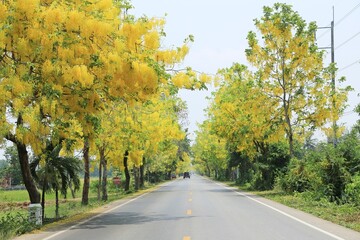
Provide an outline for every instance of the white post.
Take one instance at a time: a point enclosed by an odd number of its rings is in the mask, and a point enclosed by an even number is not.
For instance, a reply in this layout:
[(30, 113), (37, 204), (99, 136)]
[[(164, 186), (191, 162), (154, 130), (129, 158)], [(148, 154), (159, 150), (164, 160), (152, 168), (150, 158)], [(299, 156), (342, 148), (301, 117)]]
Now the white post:
[(29, 222), (35, 223), (35, 225), (42, 225), (42, 208), (41, 204), (37, 203), (38, 204), (30, 204), (28, 208), (29, 210)]

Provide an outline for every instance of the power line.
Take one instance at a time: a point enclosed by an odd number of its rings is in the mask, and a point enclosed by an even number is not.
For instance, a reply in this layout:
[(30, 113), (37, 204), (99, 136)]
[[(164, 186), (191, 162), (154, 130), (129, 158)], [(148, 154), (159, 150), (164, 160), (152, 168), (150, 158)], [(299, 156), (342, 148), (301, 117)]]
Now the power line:
[[(358, 4), (354, 7), (346, 14), (338, 21), (336, 22), (334, 26), (338, 25), (339, 24), (349, 16), (359, 7), (360, 7), (360, 3)], [(318, 39), (322, 38), (324, 36), (332, 30), (329, 29), (327, 30), (322, 34), (318, 37), (316, 38)], [(330, 25), (329, 25), (324, 28), (330, 28)]]
[(343, 116), (352, 115), (350, 114), (357, 113), (353, 110), (350, 110), (345, 112), (341, 115)]
[(328, 26), (319, 28), (317, 29), (329, 29), (327, 30), (318, 37), (315, 38), (318, 40), (323, 37), (329, 32), (331, 31), (330, 27), (331, 27), (330, 23)]
[(359, 59), (354, 62), (338, 70), (338, 72), (340, 72), (358, 63), (360, 63), (360, 59)]
[(360, 3), (358, 4), (354, 7), (345, 15), (335, 24), (335, 26), (339, 24), (350, 15), (359, 7), (360, 7)]
[(360, 34), (360, 32), (357, 33), (342, 43), (335, 48), (336, 49), (340, 48), (341, 47), (347, 43)]
[(357, 113), (353, 110), (349, 110), (351, 111), (344, 112), (342, 115), (343, 117), (351, 115)]
[[(318, 40), (323, 37), (332, 30), (329, 29), (324, 32), (318, 37), (315, 38)], [(329, 25), (325, 27), (322, 28), (330, 28), (330, 25)]]

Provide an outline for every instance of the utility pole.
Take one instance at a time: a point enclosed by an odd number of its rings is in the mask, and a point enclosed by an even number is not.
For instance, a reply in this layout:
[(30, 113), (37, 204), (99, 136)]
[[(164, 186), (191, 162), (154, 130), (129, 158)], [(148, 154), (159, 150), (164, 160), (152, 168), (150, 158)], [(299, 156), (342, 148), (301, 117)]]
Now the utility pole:
[[(318, 49), (331, 49), (331, 64), (334, 65), (335, 63), (335, 57), (334, 38), (334, 5), (333, 8), (333, 19), (331, 22), (331, 26), (329, 27), (320, 27), (317, 29), (331, 29), (331, 47), (322, 47)], [(331, 97), (334, 99), (332, 99), (333, 111), (335, 111), (335, 101), (334, 96), (336, 91), (335, 84), (336, 84), (335, 79), (335, 71), (333, 68), (332, 73), (332, 78), (331, 85), (332, 89), (332, 93)], [(335, 118), (334, 117), (332, 125), (333, 131), (333, 145), (336, 146), (337, 144), (337, 131), (338, 127), (337, 126), (337, 122)]]

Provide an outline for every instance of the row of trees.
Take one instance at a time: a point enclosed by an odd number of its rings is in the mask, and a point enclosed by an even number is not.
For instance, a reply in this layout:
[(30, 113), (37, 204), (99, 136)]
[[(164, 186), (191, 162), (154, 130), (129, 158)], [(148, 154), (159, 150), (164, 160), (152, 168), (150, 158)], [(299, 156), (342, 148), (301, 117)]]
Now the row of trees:
[[(209, 119), (201, 125), (194, 146), (195, 158), (199, 171), (221, 178), (235, 178), (241, 183), (247, 183), (257, 189), (270, 189), (274, 187), (276, 179), (279, 186), (288, 191), (301, 191), (310, 190), (323, 193), (332, 199), (341, 199), (344, 195), (347, 184), (351, 184), (358, 179), (359, 165), (358, 151), (355, 144), (348, 145), (350, 140), (358, 143), (359, 132), (355, 129), (351, 134), (343, 135), (343, 128), (336, 124), (344, 109), (350, 87), (342, 88), (333, 84), (332, 78), (336, 76), (336, 66), (332, 64), (324, 68), (324, 53), (316, 45), (315, 32), (317, 27), (314, 22), (307, 24), (289, 5), (276, 3), (273, 7), (264, 7), (264, 15), (255, 21), (255, 25), (262, 38), (258, 38), (255, 32), (250, 32), (247, 36), (249, 47), (245, 52), (251, 67), (236, 63), (230, 67), (219, 71), (219, 85), (213, 95), (211, 105), (207, 111)], [(311, 139), (315, 131), (326, 131), (330, 144), (311, 145)], [(345, 79), (341, 78), (337, 82), (341, 82)], [(341, 142), (336, 141), (339, 137)]]
[[(179, 121), (186, 112), (186, 106), (176, 95), (179, 88), (196, 89), (206, 88), (205, 84), (209, 79), (204, 75), (196, 73), (189, 68), (184, 71), (176, 71), (176, 67), (184, 58), (188, 52), (188, 44), (194, 39), (190, 35), (180, 47), (167, 49), (160, 45), (165, 34), (163, 30), (165, 21), (161, 19), (144, 17), (137, 19), (126, 12), (132, 6), (125, 0), (68, 1), (54, 0), (32, 0), (28, 1), (12, 0), (0, 1), (0, 132), (2, 141), (11, 141), (17, 150), (23, 181), (29, 194), (31, 203), (40, 203), (40, 194), (34, 178), (38, 180), (44, 193), (49, 188), (65, 193), (70, 183), (78, 185), (77, 173), (81, 170), (84, 176), (82, 195), (82, 204), (88, 204), (91, 168), (96, 164), (101, 173), (102, 199), (107, 200), (106, 185), (109, 166), (123, 170), (126, 177), (125, 191), (129, 189), (130, 179), (130, 170), (134, 172), (136, 189), (144, 184), (144, 171), (155, 172), (169, 172), (175, 170), (179, 159), (189, 162), (188, 155), (184, 154), (186, 139), (186, 131), (180, 126)], [(80, 154), (84, 160), (80, 167), (76, 156)], [(30, 162), (31, 154), (35, 160)]]
[(18, 185), (22, 183), (22, 178), (19, 164), (17, 152), (16, 148), (12, 147), (7, 147), (9, 148), (5, 148), (4, 155), (5, 159), (1, 159), (0, 162), (0, 178), (3, 182), (2, 183), (4, 187), (10, 187)]

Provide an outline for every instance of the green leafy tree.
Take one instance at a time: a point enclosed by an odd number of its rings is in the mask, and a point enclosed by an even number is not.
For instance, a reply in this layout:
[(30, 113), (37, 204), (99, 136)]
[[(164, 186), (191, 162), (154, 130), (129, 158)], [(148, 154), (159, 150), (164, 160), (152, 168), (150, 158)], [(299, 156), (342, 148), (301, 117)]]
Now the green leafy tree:
[(43, 155), (35, 157), (35, 159), (30, 163), (30, 167), (32, 175), (42, 188), (42, 202), (41, 200), (43, 214), (42, 215), (44, 219), (45, 201), (45, 193), (51, 191), (55, 191), (56, 201), (56, 205), (55, 212), (56, 218), (59, 218), (59, 191), (66, 197), (69, 186), (73, 186), (74, 190), (78, 190), (80, 186), (80, 177), (79, 175), (82, 169), (81, 161), (73, 157), (60, 156), (60, 152), (62, 148), (62, 143), (55, 145), (49, 141), (47, 146), (46, 151)]
[(11, 185), (16, 185), (21, 184), (23, 183), (18, 156), (17, 150), (15, 146), (5, 147), (4, 158), (5, 156), (5, 163), (4, 167), (0, 169), (0, 177), (5, 177), (11, 179)]
[[(200, 124), (200, 129), (197, 134), (192, 150), (194, 153), (194, 162), (196, 165), (200, 165), (200, 169), (198, 168), (201, 171), (205, 170), (206, 175), (210, 176), (212, 175), (218, 179), (222, 179), (226, 176), (225, 171), (227, 167), (228, 155), (228, 151), (226, 147), (226, 141), (220, 138), (216, 135), (211, 132), (211, 126), (207, 120), (201, 126)], [(201, 168), (205, 167), (205, 169)]]

